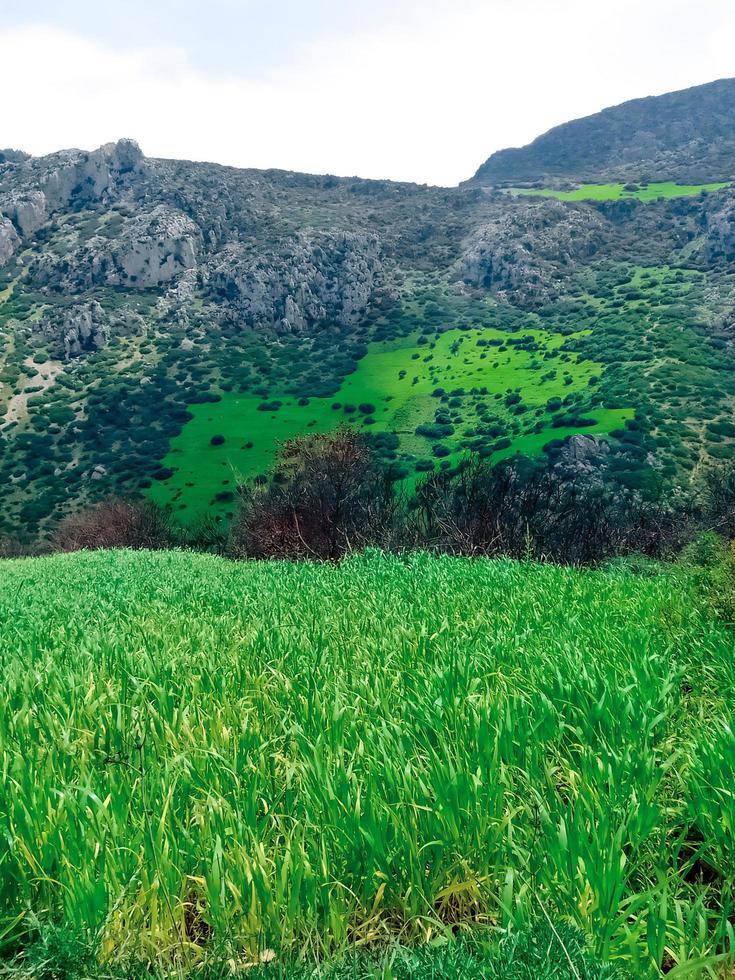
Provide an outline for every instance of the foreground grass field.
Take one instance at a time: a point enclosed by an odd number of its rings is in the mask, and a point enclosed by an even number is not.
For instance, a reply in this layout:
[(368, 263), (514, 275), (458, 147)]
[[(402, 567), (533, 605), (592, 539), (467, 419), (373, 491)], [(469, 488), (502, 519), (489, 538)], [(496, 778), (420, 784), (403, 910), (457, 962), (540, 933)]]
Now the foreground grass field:
[(366, 554), (336, 566), (240, 563), (186, 553), (100, 553), (0, 562), (1, 651), (0, 936), (9, 955), (53, 923), (84, 939), (96, 958), (178, 965), (180, 973), (217, 954), (236, 973), (261, 960), (313, 960), (398, 940), (406, 947), (462, 931), (491, 938), (534, 922), (575, 923), (589, 939), (592, 955), (626, 968), (634, 976), (695, 976), (733, 943), (735, 861), (735, 737), (730, 726), (735, 700), (734, 634), (711, 613), (690, 573), (587, 572), (503, 561)]

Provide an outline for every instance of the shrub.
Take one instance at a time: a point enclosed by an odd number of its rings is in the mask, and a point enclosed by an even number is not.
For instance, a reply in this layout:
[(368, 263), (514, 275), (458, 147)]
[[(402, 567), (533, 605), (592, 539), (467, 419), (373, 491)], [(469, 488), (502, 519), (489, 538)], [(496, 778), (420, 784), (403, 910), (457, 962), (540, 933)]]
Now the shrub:
[(174, 542), (169, 516), (163, 509), (148, 501), (131, 501), (118, 498), (112, 498), (75, 514), (69, 515), (61, 520), (52, 536), (52, 546), (54, 550), (65, 552), (114, 548), (166, 548)]
[(356, 548), (385, 541), (393, 516), (392, 482), (382, 470), (370, 449), (366, 438), (350, 428), (343, 428), (331, 433), (311, 435), (285, 443), (271, 483), (250, 486), (241, 490), (241, 504), (231, 535), (231, 551), (237, 557), (274, 557), (296, 559), (311, 558), (336, 560)]
[(225, 444), (225, 436), (217, 434), (212, 436), (210, 440), (211, 446), (219, 446)]

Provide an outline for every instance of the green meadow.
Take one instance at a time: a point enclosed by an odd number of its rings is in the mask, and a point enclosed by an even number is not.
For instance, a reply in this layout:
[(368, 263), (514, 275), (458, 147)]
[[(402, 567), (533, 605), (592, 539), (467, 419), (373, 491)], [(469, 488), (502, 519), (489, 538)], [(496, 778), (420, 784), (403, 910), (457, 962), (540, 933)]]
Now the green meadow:
[[(231, 562), (202, 553), (113, 551), (0, 561), (0, 622), (6, 623), (0, 654), (0, 839), (0, 955), (42, 943), (37, 971), (22, 960), (16, 978), (132, 977), (136, 963), (157, 977), (256, 975), (256, 964), (269, 960), (266, 977), (295, 962), (308, 966), (357, 951), (421, 947), (440, 951), (457, 934), (492, 943), (539, 921), (582, 930), (592, 956), (624, 968), (631, 977), (699, 977), (732, 949), (735, 908), (735, 770), (733, 633), (710, 607), (702, 570), (619, 564), (597, 572), (505, 560), (364, 553), (340, 564)], [(526, 969), (427, 968), (421, 957), (393, 972), (344, 972), (341, 977), (600, 978), (608, 972), (570, 966), (548, 927)], [(50, 964), (51, 938), (75, 937), (88, 957), (62, 970)], [(225, 966), (217, 975), (202, 971), (216, 959)]]
[[(326, 431), (342, 424), (351, 424), (370, 434), (393, 433), (399, 438), (393, 460), (407, 477), (414, 473), (416, 461), (424, 461), (420, 469), (453, 462), (465, 451), (474, 435), (493, 430), (497, 436), (492, 456), (498, 459), (517, 451), (536, 454), (548, 441), (580, 430), (574, 426), (553, 425), (553, 411), (560, 412), (563, 399), (586, 398), (595, 392), (603, 369), (600, 364), (565, 349), (567, 342), (579, 340), (583, 334), (564, 334), (535, 329), (510, 332), (491, 328), (444, 331), (373, 344), (333, 397), (302, 399), (270, 392), (268, 398), (225, 392), (219, 402), (190, 406), (194, 417), (173, 440), (163, 466), (174, 471), (168, 479), (156, 483), (150, 492), (154, 499), (189, 517), (209, 507), (226, 510), (237, 482), (269, 472), (282, 442), (305, 433)], [(622, 426), (633, 410), (596, 407), (586, 414), (595, 420), (583, 431), (602, 435)], [(415, 431), (438, 419), (443, 426), (439, 439)]]
[(607, 201), (632, 198), (644, 201), (651, 201), (663, 198), (673, 198), (691, 196), (704, 192), (716, 191), (728, 186), (729, 182), (721, 182), (692, 185), (685, 185), (672, 182), (654, 182), (646, 184), (636, 185), (619, 183), (583, 185), (570, 191), (564, 191), (545, 188), (508, 188), (512, 195), (550, 197), (565, 201)]

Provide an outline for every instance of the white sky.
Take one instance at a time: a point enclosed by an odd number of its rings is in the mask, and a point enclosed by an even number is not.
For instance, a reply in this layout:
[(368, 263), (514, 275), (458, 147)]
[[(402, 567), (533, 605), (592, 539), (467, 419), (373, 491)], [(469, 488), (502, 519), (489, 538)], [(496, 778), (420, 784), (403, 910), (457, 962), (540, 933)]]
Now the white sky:
[(89, 148), (126, 135), (138, 140), (147, 155), (218, 161), (226, 164), (408, 180), (449, 185), (469, 177), (495, 149), (524, 143), (554, 125), (630, 98), (668, 91), (735, 74), (735, 4), (730, 0), (446, 0), (210, 0), (121, 0), (114, 4), (89, 0), (0, 0), (0, 63), (4, 95), (0, 118), (0, 144), (39, 154), (70, 146)]

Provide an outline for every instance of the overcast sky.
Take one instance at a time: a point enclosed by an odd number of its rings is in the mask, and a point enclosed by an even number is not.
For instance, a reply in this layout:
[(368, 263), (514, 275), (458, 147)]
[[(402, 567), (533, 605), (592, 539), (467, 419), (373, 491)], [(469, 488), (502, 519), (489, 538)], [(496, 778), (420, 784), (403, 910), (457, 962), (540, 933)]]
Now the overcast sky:
[(450, 185), (470, 176), (494, 149), (525, 143), (555, 124), (637, 96), (660, 93), (735, 74), (735, 4), (730, 0), (441, 0), (115, 0), (0, 0), (0, 64), (4, 94), (0, 111), (0, 144), (39, 154), (70, 146), (90, 148), (125, 135), (136, 139), (148, 155), (207, 160), (236, 165), (389, 178)]

